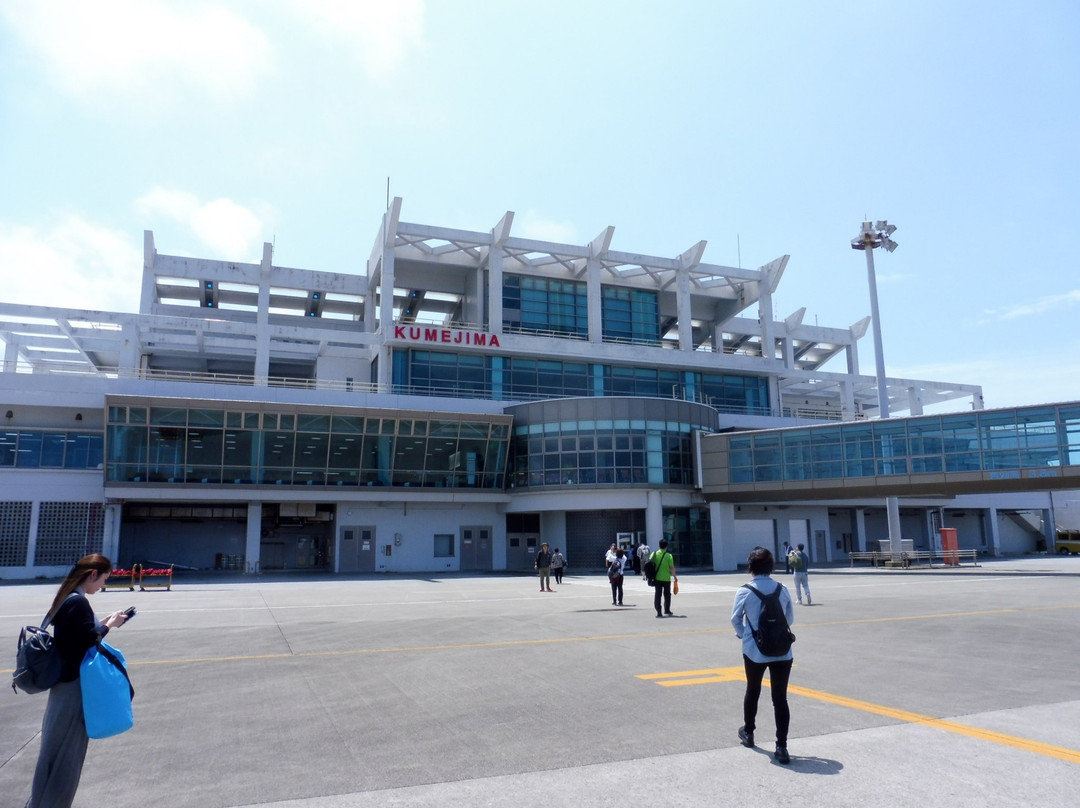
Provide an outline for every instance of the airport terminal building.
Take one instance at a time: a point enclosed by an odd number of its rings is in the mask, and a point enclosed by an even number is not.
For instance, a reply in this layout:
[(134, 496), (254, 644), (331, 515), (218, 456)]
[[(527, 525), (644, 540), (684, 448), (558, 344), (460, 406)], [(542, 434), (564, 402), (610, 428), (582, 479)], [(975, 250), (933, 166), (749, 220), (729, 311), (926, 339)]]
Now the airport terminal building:
[[(858, 425), (873, 431), (879, 398), (876, 377), (861, 373), (859, 345), (869, 322), (830, 328), (802, 322), (804, 312), (774, 313), (773, 298), (789, 260), (786, 255), (754, 270), (704, 263), (704, 241), (671, 258), (613, 250), (611, 227), (583, 246), (516, 238), (510, 212), (484, 232), (402, 222), (400, 198), (385, 212), (369, 257), (348, 274), (276, 266), (269, 243), (257, 264), (159, 254), (151, 232), (145, 234), (140, 311), (135, 314), (0, 303), (0, 578), (60, 575), (85, 552), (103, 551), (120, 566), (173, 564), (178, 569), (348, 573), (528, 570), (541, 541), (562, 549), (574, 571), (598, 567), (609, 544), (670, 541), (680, 568), (733, 569), (751, 546), (804, 542), (817, 562), (839, 561), (887, 536), (884, 504), (866, 489), (830, 490), (830, 499), (760, 495), (744, 485), (736, 498), (710, 488), (710, 436), (768, 435), (760, 430)], [(1054, 529), (1054, 503), (1047, 490), (983, 493), (975, 486), (955, 494), (924, 487), (901, 500), (902, 534), (918, 547), (933, 548), (938, 527), (957, 527), (961, 546), (993, 554), (1034, 551)], [(979, 386), (888, 378), (892, 416), (922, 416), (930, 406), (948, 403), (978, 431), (985, 412)], [(868, 477), (880, 472), (880, 441), (856, 450)], [(1057, 409), (1053, 430), (1069, 442), (1068, 410)]]

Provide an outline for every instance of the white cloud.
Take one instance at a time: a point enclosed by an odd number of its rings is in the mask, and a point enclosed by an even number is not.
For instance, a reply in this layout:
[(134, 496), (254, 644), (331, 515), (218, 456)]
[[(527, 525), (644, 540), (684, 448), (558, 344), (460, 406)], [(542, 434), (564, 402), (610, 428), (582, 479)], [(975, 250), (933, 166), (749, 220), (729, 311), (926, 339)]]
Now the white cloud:
[(1004, 309), (990, 309), (985, 312), (990, 318), (1008, 320), (1027, 316), (1044, 314), (1049, 311), (1066, 308), (1080, 303), (1080, 288), (1060, 294), (1047, 296), (1029, 303), (1018, 304)]
[(0, 222), (0, 275), (4, 276), (3, 302), (29, 305), (46, 305), (70, 308), (134, 312), (138, 310), (141, 284), (142, 264), (142, 248), (124, 234), (90, 223), (79, 215), (69, 214), (58, 217), (56, 224), (48, 230)]
[(511, 231), (512, 235), (532, 239), (569, 244), (579, 244), (580, 240), (576, 229), (573, 225), (566, 223), (544, 218), (532, 211), (516, 217)]
[(134, 102), (155, 107), (177, 92), (196, 92), (199, 96), (228, 101), (249, 94), (259, 78), (273, 69), (273, 50), (266, 36), (245, 19), (218, 5), (171, 3), (160, 0), (99, 0), (93, 3), (73, 3), (66, 0), (36, 0), (32, 2), (6, 2), (0, 5), (0, 15), (26, 46), (40, 57), (52, 79), (61, 89), (90, 104), (108, 100)]
[(368, 76), (375, 79), (383, 79), (397, 71), (406, 60), (411, 51), (423, 47), (424, 0), (291, 0), (290, 5), (294, 13), (321, 36), (348, 46), (351, 54), (360, 62)]
[(225, 198), (203, 202), (195, 195), (182, 190), (159, 188), (153, 189), (135, 201), (136, 212), (144, 219), (162, 218), (186, 226), (214, 256), (221, 259), (250, 261), (258, 259), (267, 221), (275, 215), (273, 209), (264, 205), (257, 211)]

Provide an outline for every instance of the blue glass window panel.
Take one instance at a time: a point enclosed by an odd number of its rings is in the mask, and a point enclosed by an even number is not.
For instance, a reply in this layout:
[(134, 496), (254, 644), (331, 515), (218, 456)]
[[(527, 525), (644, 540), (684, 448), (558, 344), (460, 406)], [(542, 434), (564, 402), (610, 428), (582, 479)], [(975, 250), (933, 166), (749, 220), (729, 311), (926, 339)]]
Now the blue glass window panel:
[(17, 431), (0, 432), (0, 467), (15, 467), (17, 460), (17, 451), (19, 435)]

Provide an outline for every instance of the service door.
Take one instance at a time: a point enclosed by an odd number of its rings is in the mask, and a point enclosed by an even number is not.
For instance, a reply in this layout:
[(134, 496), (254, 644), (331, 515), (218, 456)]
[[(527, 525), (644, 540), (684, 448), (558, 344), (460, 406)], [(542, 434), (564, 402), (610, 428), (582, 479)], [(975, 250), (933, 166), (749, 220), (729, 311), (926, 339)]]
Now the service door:
[(363, 572), (375, 572), (375, 534), (374, 527), (348, 526), (342, 526), (340, 533), (340, 545), (338, 555), (339, 563), (338, 572), (342, 573)]
[(532, 571), (535, 561), (535, 556), (538, 550), (540, 539), (539, 534), (513, 533), (507, 533), (507, 570)]
[(465, 527), (461, 528), (460, 553), (460, 571), (489, 571), (492, 567), (492, 551), (491, 540), (492, 530), (490, 526), (481, 527)]

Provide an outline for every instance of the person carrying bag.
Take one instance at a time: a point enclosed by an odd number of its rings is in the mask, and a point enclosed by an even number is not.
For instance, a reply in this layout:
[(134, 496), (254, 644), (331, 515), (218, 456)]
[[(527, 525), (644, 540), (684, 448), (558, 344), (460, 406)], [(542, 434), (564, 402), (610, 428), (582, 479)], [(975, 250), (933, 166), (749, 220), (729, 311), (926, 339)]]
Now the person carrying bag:
[(80, 666), (80, 681), (85, 725), (87, 736), (93, 739), (105, 738), (120, 734), (132, 728), (133, 724), (132, 700), (135, 694), (126, 670), (126, 660), (120, 651), (103, 642), (99, 642), (88, 650)]

